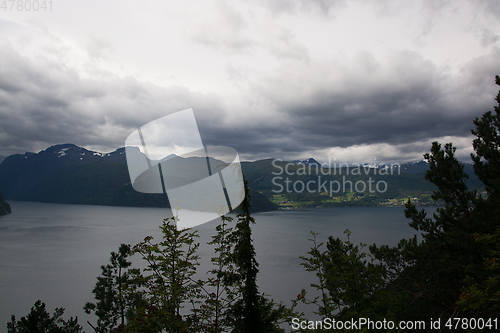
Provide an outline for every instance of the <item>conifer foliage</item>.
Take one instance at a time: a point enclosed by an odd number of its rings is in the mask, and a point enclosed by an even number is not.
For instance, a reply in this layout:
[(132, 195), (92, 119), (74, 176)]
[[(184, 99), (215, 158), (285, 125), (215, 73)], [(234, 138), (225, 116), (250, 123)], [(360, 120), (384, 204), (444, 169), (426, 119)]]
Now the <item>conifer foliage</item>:
[[(305, 269), (315, 273), (319, 281), (310, 285), (320, 296), (310, 298), (304, 289), (297, 296), (291, 309), (275, 303), (259, 292), (257, 283), (258, 265), (252, 239), (252, 224), (256, 223), (250, 212), (250, 195), (245, 181), (245, 194), (235, 226), (231, 228), (232, 218), (223, 215), (210, 244), (215, 252), (207, 278), (197, 278), (196, 271), (199, 264), (197, 232), (189, 229), (177, 230), (175, 217), (164, 220), (161, 228), (164, 238), (157, 244), (150, 235), (134, 247), (122, 244), (117, 253), (112, 252), (109, 264), (101, 267), (102, 272), (93, 291), (96, 302), (86, 304), (85, 311), (98, 317), (97, 324), (92, 326), (96, 333), (119, 332), (231, 332), (238, 333), (283, 332), (281, 324), (300, 314), (292, 313), (298, 302), (316, 306), (319, 317), (346, 320), (353, 318), (369, 318), (373, 320), (412, 321), (427, 321), (438, 318), (443, 322), (442, 331), (457, 331), (457, 327), (445, 326), (446, 320), (462, 318), (498, 318), (500, 314), (500, 91), (495, 109), (474, 120), (475, 125), (472, 158), (475, 173), (486, 188), (480, 193), (468, 189), (463, 165), (455, 157), (456, 149), (450, 142), (444, 145), (434, 142), (429, 153), (423, 156), (430, 165), (425, 178), (438, 187), (431, 199), (445, 204), (431, 217), (408, 200), (405, 213), (410, 225), (419, 234), (409, 239), (402, 239), (396, 247), (371, 245), (367, 253), (364, 244), (354, 245), (350, 240), (351, 233), (346, 229), (347, 241), (329, 236), (325, 249), (312, 232), (312, 249), (302, 258)], [(45, 305), (38, 300), (28, 316), (16, 321), (15, 316), (7, 326), (9, 333), (40, 332), (82, 332), (76, 320), (62, 321), (63, 309), (57, 309), (52, 317), (45, 311)], [(134, 255), (142, 259), (144, 269), (133, 268), (129, 257)], [(496, 84), (500, 86), (500, 77), (496, 75)]]
[[(432, 199), (445, 205), (431, 217), (427, 216), (427, 211), (418, 209), (409, 199), (406, 205), (405, 215), (410, 220), (409, 225), (419, 233), (412, 238), (401, 240), (396, 247), (371, 245), (369, 254), (363, 254), (349, 241), (329, 238), (326, 251), (316, 240), (317, 234), (313, 234), (313, 246), (308, 257), (303, 257), (305, 269), (316, 272), (319, 282), (310, 285), (322, 295), (310, 300), (304, 289), (295, 300), (310, 304), (316, 304), (320, 316), (340, 319), (366, 317), (399, 321), (419, 320), (428, 322), (432, 318), (440, 318), (443, 322), (442, 331), (457, 331), (456, 327), (444, 325), (451, 320), (462, 318), (498, 318), (500, 314), (499, 297), (500, 289), (500, 91), (496, 98), (495, 112), (487, 112), (480, 118), (475, 118), (475, 124), (472, 159), (475, 173), (485, 186), (485, 191), (481, 193), (468, 189), (466, 181), (469, 177), (455, 155), (457, 149), (450, 143), (443, 145), (434, 141), (430, 152), (423, 156), (430, 165), (425, 178), (439, 188), (432, 194)], [(500, 86), (500, 77), (496, 75), (496, 84)]]
[[(238, 332), (281, 332), (280, 324), (283, 320), (286, 310), (284, 306), (275, 304), (258, 291), (257, 282), (258, 266), (255, 249), (252, 243), (251, 224), (256, 223), (250, 213), (250, 195), (245, 182), (245, 198), (239, 209), (236, 226), (230, 228), (233, 218), (223, 215), (210, 244), (216, 253), (211, 259), (212, 267), (207, 273), (207, 278), (197, 278), (196, 271), (199, 264), (197, 232), (189, 229), (178, 229), (176, 216), (165, 220), (160, 228), (164, 238), (156, 244), (152, 236), (148, 236), (141, 242), (132, 247), (122, 244), (118, 253), (111, 253), (111, 263), (103, 267), (93, 292), (97, 303), (88, 303), (85, 307), (87, 313), (94, 312), (98, 317), (97, 326), (92, 326), (95, 332), (101, 333), (114, 332)], [(131, 263), (127, 258), (132, 255), (140, 257), (145, 265), (143, 269), (130, 268)]]
[(231, 256), (236, 269), (235, 280), (232, 282), (239, 284), (239, 297), (233, 306), (229, 314), (234, 321), (234, 328), (233, 332), (250, 333), (265, 332), (280, 332), (279, 323), (284, 320), (284, 315), (287, 309), (281, 304), (277, 305), (272, 301), (268, 300), (264, 295), (259, 293), (257, 283), (258, 266), (255, 249), (252, 243), (252, 239), (251, 224), (256, 223), (250, 212), (250, 196), (248, 187), (245, 180), (245, 197), (240, 206), (241, 212), (237, 215), (238, 221), (231, 236), (231, 240), (234, 245), (234, 249)]
[(61, 317), (64, 313), (64, 308), (56, 308), (54, 313), (52, 316), (47, 312), (45, 302), (44, 304), (40, 300), (36, 301), (29, 314), (16, 321), (15, 315), (11, 317), (11, 322), (7, 324), (8, 333), (81, 333), (83, 328), (78, 323), (78, 319), (69, 318), (69, 320), (65, 320)]

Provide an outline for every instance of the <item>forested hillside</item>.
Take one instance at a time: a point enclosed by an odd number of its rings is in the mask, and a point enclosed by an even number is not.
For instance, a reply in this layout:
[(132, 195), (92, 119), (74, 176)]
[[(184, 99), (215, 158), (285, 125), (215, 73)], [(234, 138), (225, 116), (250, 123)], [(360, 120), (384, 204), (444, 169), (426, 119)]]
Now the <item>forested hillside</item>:
[[(130, 179), (127, 167), (124, 147), (107, 154), (97, 153), (72, 144), (54, 145), (36, 154), (30, 153), (12, 155), (6, 158), (0, 165), (0, 186), (7, 200), (31, 201), (52, 203), (147, 207), (170, 207), (167, 196), (162, 194), (146, 194), (135, 191), (130, 183)], [(252, 191), (254, 199), (252, 211), (264, 211), (277, 209), (277, 207), (256, 191)]]

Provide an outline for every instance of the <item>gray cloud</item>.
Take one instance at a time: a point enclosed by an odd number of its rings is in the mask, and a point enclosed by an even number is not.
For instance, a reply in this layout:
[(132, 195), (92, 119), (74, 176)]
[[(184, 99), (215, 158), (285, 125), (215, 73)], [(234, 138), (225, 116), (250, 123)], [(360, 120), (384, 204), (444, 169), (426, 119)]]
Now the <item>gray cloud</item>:
[(260, 2), (262, 3), (274, 14), (290, 13), (293, 14), (299, 11), (322, 15), (327, 16), (336, 10), (343, 8), (346, 4), (346, 0), (261, 0)]
[(486, 15), (496, 17), (494, 18), (500, 19), (500, 3), (497, 1), (488, 1), (474, 0), (474, 5), (484, 8), (484, 11)]
[(184, 35), (189, 40), (226, 52), (235, 52), (240, 51), (252, 45), (254, 42), (243, 34), (245, 23), (241, 15), (228, 3), (222, 0), (217, 0), (213, 6), (198, 8), (194, 13), (190, 13), (190, 19), (184, 31)]
[(64, 66), (53, 68), (46, 62), (36, 62), (24, 57), (7, 44), (0, 44), (0, 120), (0, 159), (12, 154), (43, 149), (50, 145), (69, 142), (83, 146), (98, 147), (108, 151), (123, 146), (125, 139), (135, 128), (166, 114), (192, 107), (198, 110), (201, 119), (206, 119), (204, 112), (209, 108), (211, 114), (217, 116), (221, 111), (217, 95), (196, 93), (184, 87), (172, 87), (165, 89), (146, 82), (141, 82), (131, 77), (120, 78), (111, 76), (106, 80), (97, 80), (83, 77), (71, 69)]
[[(99, 65), (114, 48), (104, 37), (87, 39), (80, 62), (73, 62), (71, 47), (46, 31), (47, 42), (21, 31), (21, 38), (0, 38), (0, 159), (10, 154), (41, 150), (50, 145), (69, 142), (92, 149), (111, 151), (123, 145), (126, 138), (136, 127), (173, 112), (193, 107), (204, 144), (233, 146), (247, 159), (275, 156), (284, 158), (309, 154), (325, 154), (331, 148), (353, 159), (356, 152), (372, 149), (373, 154), (395, 160), (419, 156), (429, 148), (431, 139), (449, 138), (459, 142), (462, 156), (466, 156), (474, 118), (492, 109), (498, 88), (494, 83), (494, 75), (500, 74), (500, 50), (494, 46), (497, 36), (485, 30), (480, 42), (489, 47), (489, 53), (452, 70), (436, 63), (416, 52), (396, 50), (381, 55), (362, 50), (352, 57), (328, 55), (313, 57), (299, 39), (279, 20), (259, 29), (270, 32), (258, 40), (246, 38), (248, 23), (228, 2), (217, 2), (214, 11), (194, 18), (207, 18), (187, 24), (189, 40), (223, 51), (224, 56), (234, 56), (234, 68), (228, 60), (227, 74), (238, 89), (229, 93), (221, 89), (213, 93), (198, 92), (185, 86), (168, 84), (162, 87), (146, 81), (104, 70)], [(243, 58), (265, 49), (274, 57), (261, 71)], [(278, 2), (276, 12), (304, 10), (305, 2)], [(309, 4), (322, 11), (332, 11), (344, 2), (316, 2)], [(5, 31), (22, 29), (0, 19), (0, 28)], [(427, 7), (442, 10), (444, 4), (430, 2)], [(242, 56), (239, 52), (251, 46), (252, 50)], [(268, 59), (268, 54), (256, 60)], [(222, 24), (220, 29), (213, 22)]]
[[(414, 152), (425, 147), (424, 152), (428, 150), (430, 139), (443, 137), (470, 138), (473, 126), (473, 119), (492, 109), (498, 88), (494, 83), (494, 75), (500, 71), (497, 60), (500, 55), (498, 50), (490, 54), (474, 60), (465, 65), (459, 74), (452, 75), (415, 53), (409, 52), (398, 52), (392, 55), (385, 64), (379, 64), (368, 54), (361, 54), (353, 64), (337, 63), (314, 64), (310, 66), (290, 63), (254, 86), (257, 95), (265, 96), (277, 112), (273, 121), (239, 124), (230, 129), (211, 127), (205, 129), (205, 136), (219, 144), (230, 142), (238, 149), (252, 155), (269, 156), (278, 151), (282, 155), (294, 156), (306, 151), (313, 151), (335, 147), (346, 148), (357, 145), (389, 144), (404, 153)], [(338, 71), (329, 71), (330, 68), (349, 68)]]
[(301, 61), (309, 62), (310, 61), (307, 49), (296, 39), (292, 32), (285, 28), (276, 24), (274, 27), (270, 28), (270, 37), (267, 41), (263, 46), (268, 49), (271, 53), (279, 58), (286, 59), (286, 58), (293, 59)]
[(102, 37), (92, 35), (88, 37), (88, 41), (86, 47), (86, 49), (91, 58), (95, 58), (93, 59), (103, 58), (107, 57), (109, 53), (113, 51), (113, 47), (111, 43), (107, 40), (102, 38)]
[(480, 40), (481, 46), (486, 47), (487, 47), (495, 43), (499, 40), (500, 40), (500, 36), (496, 34), (494, 34), (491, 30), (487, 29), (483, 29), (481, 34), (480, 36)]
[(1, 155), (44, 149), (49, 145), (69, 142), (88, 147), (97, 147), (109, 151), (122, 146), (125, 139), (135, 128), (166, 114), (188, 108), (194, 108), (202, 137), (206, 145), (230, 145), (248, 158), (271, 156), (296, 156), (306, 152), (336, 147), (343, 148), (366, 144), (387, 144), (402, 156), (420, 149), (432, 138), (446, 137), (469, 137), (473, 118), (492, 108), (497, 88), (493, 83), (494, 75), (500, 71), (497, 60), (500, 50), (467, 63), (458, 75), (447, 74), (417, 54), (409, 52), (398, 52), (389, 57), (386, 63), (379, 63), (368, 53), (359, 54), (351, 65), (335, 61), (308, 65), (292, 62), (253, 85), (251, 93), (264, 99), (275, 114), (272, 118), (260, 118), (261, 110), (248, 107), (244, 112), (255, 112), (255, 117), (240, 117), (219, 95), (197, 93), (180, 86), (164, 88), (129, 77), (109, 77), (106, 81), (84, 78), (69, 67), (47, 68), (47, 63), (31, 61), (4, 43), (0, 48), (0, 140)]

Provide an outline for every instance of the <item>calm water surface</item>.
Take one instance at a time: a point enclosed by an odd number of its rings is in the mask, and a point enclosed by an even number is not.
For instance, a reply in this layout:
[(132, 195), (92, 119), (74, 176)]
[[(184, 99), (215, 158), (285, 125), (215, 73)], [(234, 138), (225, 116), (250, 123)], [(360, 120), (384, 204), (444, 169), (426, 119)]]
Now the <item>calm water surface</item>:
[[(39, 299), (46, 303), (48, 311), (52, 313), (55, 307), (65, 307), (65, 317), (77, 316), (87, 332), (91, 332), (85, 321), (95, 322), (97, 318), (85, 314), (82, 308), (87, 301), (93, 301), (92, 289), (100, 272), (100, 266), (108, 263), (110, 251), (116, 251), (121, 243), (136, 244), (149, 234), (158, 239), (162, 236), (158, 228), (164, 218), (171, 216), (170, 209), (50, 204), (26, 202), (10, 202), (13, 214), (0, 217), (0, 332), (6, 332), (6, 325), (13, 313), (18, 318), (28, 314), (35, 301)], [(330, 235), (345, 239), (343, 232), (347, 228), (352, 232), (351, 239), (352, 243), (383, 244), (396, 245), (401, 238), (414, 236), (415, 231), (408, 226), (402, 207), (371, 207), (367, 208), (326, 208), (271, 212), (255, 214), (256, 223), (253, 227), (253, 238), (260, 270), (258, 277), (260, 291), (270, 295), (276, 300), (282, 300), (287, 303), (312, 282), (316, 282), (313, 274), (303, 271), (299, 257), (305, 255), (310, 248), (310, 231), (320, 232), (319, 238), (324, 241)], [(197, 227), (199, 234), (201, 263), (200, 276), (208, 269), (212, 253), (211, 249), (203, 245), (210, 240), (219, 221), (213, 221)], [(430, 213), (436, 208), (429, 208)]]

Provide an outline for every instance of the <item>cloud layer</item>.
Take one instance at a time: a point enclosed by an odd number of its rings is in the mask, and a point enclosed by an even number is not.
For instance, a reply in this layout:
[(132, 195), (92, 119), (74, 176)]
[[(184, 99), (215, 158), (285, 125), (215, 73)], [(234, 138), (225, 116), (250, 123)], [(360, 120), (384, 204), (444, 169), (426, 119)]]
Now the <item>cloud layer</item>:
[[(352, 5), (342, 1), (259, 1), (252, 5), (221, 1), (195, 3), (189, 7), (172, 6), (164, 9), (172, 19), (181, 12), (183, 18), (162, 24), (152, 16), (149, 23), (144, 13), (137, 13), (142, 33), (128, 40), (113, 29), (81, 32), (62, 21), (29, 21), (0, 19), (0, 159), (12, 154), (43, 149), (50, 145), (69, 142), (105, 152), (123, 146), (126, 137), (139, 126), (170, 113), (188, 108), (194, 109), (204, 144), (233, 146), (246, 159), (273, 157), (288, 159), (314, 157), (320, 160), (364, 161), (397, 162), (418, 159), (428, 150), (433, 140), (452, 141), (459, 147), (459, 157), (466, 159), (471, 150), (471, 133), (474, 118), (493, 108), (495, 96), (499, 88), (494, 83), (494, 75), (500, 74), (500, 37), (494, 33), (498, 27), (499, 8), (476, 4), (475, 12), (469, 15), (482, 18), (463, 24), (457, 21), (475, 4), (422, 1), (417, 9), (403, 7), (392, 1), (365, 8), (356, 2)], [(160, 44), (144, 41), (148, 30), (157, 26), (164, 29), (165, 37)], [(350, 16), (369, 21), (369, 25), (358, 29), (345, 22)], [(409, 28), (403, 24), (410, 9), (420, 25)], [(391, 31), (388, 37), (382, 32), (395, 24), (402, 24), (400, 32)], [(370, 38), (362, 48), (363, 29)], [(450, 40), (439, 49), (432, 45), (444, 40)], [(380, 32), (376, 41), (369, 29)], [(457, 47), (465, 50), (461, 53), (455, 52)], [(460, 38), (465, 45), (456, 44)]]

